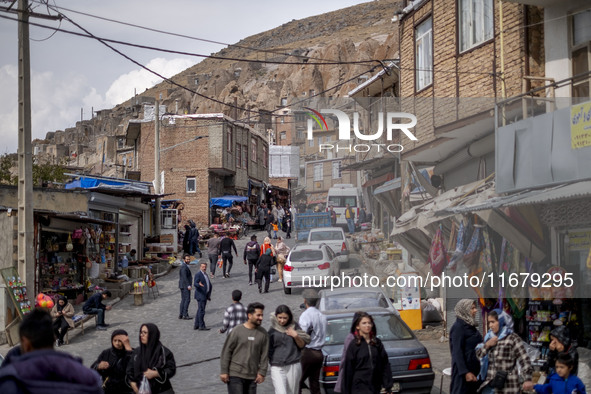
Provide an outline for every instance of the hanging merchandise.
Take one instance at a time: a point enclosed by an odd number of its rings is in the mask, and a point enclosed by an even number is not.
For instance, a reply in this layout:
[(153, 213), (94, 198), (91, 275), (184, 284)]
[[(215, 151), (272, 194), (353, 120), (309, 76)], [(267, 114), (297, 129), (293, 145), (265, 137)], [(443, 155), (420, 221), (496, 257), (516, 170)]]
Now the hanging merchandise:
[(69, 252), (73, 250), (73, 246), (71, 234), (69, 235), (68, 236), (68, 240), (66, 246), (66, 250)]
[(476, 227), (473, 232), (469, 243), (464, 253), (463, 260), (466, 267), (470, 270), (474, 270), (473, 266), (478, 264), (480, 253), (483, 248), (483, 243), (481, 233), (482, 229), (480, 227)]
[(457, 234), (456, 241), (455, 251), (454, 251), (449, 263), (448, 268), (452, 270), (456, 268), (457, 264), (463, 257), (464, 252), (465, 248), (464, 239), (465, 228), (463, 220), (461, 220)]
[(430, 264), (432, 271), (435, 276), (439, 276), (447, 265), (447, 252), (443, 240), (442, 231), (440, 227), (436, 233), (432, 242), (431, 248), (429, 252), (429, 258), (428, 263)]

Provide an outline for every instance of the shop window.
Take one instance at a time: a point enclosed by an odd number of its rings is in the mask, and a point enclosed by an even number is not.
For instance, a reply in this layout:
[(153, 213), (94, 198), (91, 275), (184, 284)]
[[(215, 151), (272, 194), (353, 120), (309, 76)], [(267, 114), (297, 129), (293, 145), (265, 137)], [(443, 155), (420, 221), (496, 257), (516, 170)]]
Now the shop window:
[[(572, 69), (573, 76), (590, 72), (591, 70), (591, 9), (577, 13), (571, 17), (572, 37), (571, 45)], [(591, 90), (590, 86), (591, 82), (590, 76), (586, 76), (573, 80), (573, 86), (572, 97), (589, 97)]]
[(322, 181), (323, 179), (323, 164), (321, 163), (314, 165), (314, 181)]
[(493, 28), (493, 4), (492, 0), (459, 0), (458, 4), (459, 10), (459, 34), (460, 52), (465, 51), (493, 38), (494, 33)]
[(416, 90), (419, 91), (432, 84), (433, 80), (433, 48), (432, 25), (432, 18), (430, 17), (415, 28), (415, 47), (416, 58), (415, 60)]
[(196, 178), (194, 177), (189, 177), (187, 178), (186, 179), (186, 192), (189, 193), (196, 193)]

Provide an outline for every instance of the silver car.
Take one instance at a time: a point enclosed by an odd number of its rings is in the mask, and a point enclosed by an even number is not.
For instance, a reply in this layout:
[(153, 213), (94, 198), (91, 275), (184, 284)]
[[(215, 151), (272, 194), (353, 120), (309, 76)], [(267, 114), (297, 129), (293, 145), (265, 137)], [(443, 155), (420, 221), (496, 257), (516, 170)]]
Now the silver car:
[(291, 294), (291, 288), (312, 287), (318, 288), (330, 286), (330, 276), (335, 275), (340, 275), (340, 264), (335, 253), (328, 245), (324, 244), (312, 245), (303, 244), (297, 245), (290, 251), (283, 269), (283, 285), (285, 294)]
[(326, 289), (319, 292), (320, 301), (318, 307), (319, 311), (342, 310), (348, 310), (352, 311), (365, 310), (368, 308), (385, 308), (399, 315), (399, 313), (392, 303), (386, 296), (380, 288), (366, 287), (343, 287), (345, 288)]

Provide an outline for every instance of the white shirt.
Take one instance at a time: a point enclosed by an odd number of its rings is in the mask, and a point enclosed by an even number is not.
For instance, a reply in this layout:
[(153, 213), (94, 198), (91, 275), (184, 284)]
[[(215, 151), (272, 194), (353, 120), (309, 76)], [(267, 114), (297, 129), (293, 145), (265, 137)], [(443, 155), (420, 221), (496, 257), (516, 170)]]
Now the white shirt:
[(299, 319), (299, 324), (304, 332), (307, 332), (311, 337), (310, 343), (306, 345), (306, 348), (320, 350), (325, 343), (327, 323), (326, 316), (319, 311), (314, 307), (308, 307), (302, 314)]

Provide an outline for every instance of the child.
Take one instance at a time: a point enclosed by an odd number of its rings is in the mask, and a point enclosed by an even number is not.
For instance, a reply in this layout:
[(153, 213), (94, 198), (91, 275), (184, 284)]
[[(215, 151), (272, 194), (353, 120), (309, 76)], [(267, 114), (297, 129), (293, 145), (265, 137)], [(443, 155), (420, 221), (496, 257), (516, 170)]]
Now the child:
[(562, 354), (557, 357), (555, 368), (555, 372), (548, 377), (547, 383), (542, 385), (538, 384), (533, 387), (536, 393), (548, 394), (555, 393), (570, 393), (586, 394), (585, 387), (580, 378), (574, 375), (570, 375), (571, 372), (574, 366), (574, 359), (568, 354)]
[(278, 228), (278, 224), (276, 220), (272, 223), (272, 224), (274, 235), (273, 239), (277, 239), (277, 234), (279, 229)]

